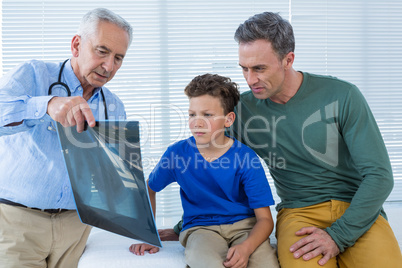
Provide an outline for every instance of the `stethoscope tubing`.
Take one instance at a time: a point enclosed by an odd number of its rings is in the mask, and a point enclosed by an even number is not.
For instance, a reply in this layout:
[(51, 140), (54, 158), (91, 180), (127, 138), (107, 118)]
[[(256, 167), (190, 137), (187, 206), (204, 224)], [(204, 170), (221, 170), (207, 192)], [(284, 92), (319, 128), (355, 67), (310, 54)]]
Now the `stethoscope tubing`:
[[(48, 93), (48, 95), (52, 95), (52, 90), (54, 86), (60, 85), (64, 88), (66, 92), (68, 97), (72, 96), (71, 95), (71, 91), (68, 86), (68, 85), (62, 82), (61, 81), (62, 72), (63, 72), (66, 62), (67, 64), (68, 59), (64, 61), (61, 67), (59, 72), (58, 81), (53, 83), (49, 86)], [(102, 96), (104, 107), (105, 119), (108, 120), (108, 116), (106, 102), (105, 96), (101, 87), (100, 92)]]

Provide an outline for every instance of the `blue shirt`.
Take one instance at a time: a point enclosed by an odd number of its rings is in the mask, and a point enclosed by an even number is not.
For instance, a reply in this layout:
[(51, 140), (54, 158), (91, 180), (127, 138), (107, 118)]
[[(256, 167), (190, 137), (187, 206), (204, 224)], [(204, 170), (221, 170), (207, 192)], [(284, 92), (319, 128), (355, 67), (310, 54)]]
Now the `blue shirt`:
[(196, 226), (204, 226), (230, 224), (254, 216), (254, 209), (269, 206), (274, 204), (272, 193), (259, 158), (250, 148), (236, 140), (226, 153), (214, 161), (210, 162), (206, 161), (199, 152), (193, 136), (188, 139), (179, 141), (168, 148), (149, 177), (149, 187), (156, 192), (161, 190), (171, 183), (176, 181), (180, 186), (180, 192), (184, 214), (183, 215), (183, 230)]
[[(55, 128), (56, 124), (47, 113), (47, 103), (52, 98), (48, 94), (49, 86), (58, 80), (61, 63), (50, 63), (33, 60), (18, 66), (4, 76), (0, 80), (0, 197), (15, 202), (31, 207), (44, 209), (53, 208), (76, 209), (69, 180)], [(103, 86), (102, 90), (105, 96), (109, 120), (124, 120), (126, 116), (123, 104), (119, 98)], [(72, 69), (70, 61), (67, 61), (60, 80), (69, 86), (72, 96), (82, 96), (83, 90), (79, 81)], [(88, 102), (96, 120), (105, 120), (103, 100), (98, 87)], [(55, 89), (51, 95), (68, 96), (65, 91)], [(21, 125), (10, 127), (5, 127), (6, 124), (23, 121)]]

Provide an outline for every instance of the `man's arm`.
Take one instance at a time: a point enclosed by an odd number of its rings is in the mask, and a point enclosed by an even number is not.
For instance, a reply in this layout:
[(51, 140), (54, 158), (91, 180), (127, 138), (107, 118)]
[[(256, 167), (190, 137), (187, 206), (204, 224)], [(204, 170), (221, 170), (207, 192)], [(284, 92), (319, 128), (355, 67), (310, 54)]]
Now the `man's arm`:
[[(0, 89), (0, 109), (1, 113), (0, 122), (0, 136), (5, 135), (9, 135), (29, 130), (33, 126), (36, 124), (49, 123), (50, 118), (45, 118), (47, 106), (47, 103), (52, 96), (29, 96), (28, 93), (18, 96), (11, 95), (9, 91), (14, 90), (7, 87), (4, 87)], [(17, 94), (13, 92), (12, 94)]]
[[(54, 120), (61, 123), (64, 127), (77, 126), (77, 132), (81, 133), (84, 129), (85, 122), (87, 122), (90, 127), (95, 127), (95, 119), (91, 110), (88, 104), (84, 98), (77, 96), (75, 97), (54, 97), (48, 102), (47, 107), (47, 114)], [(4, 125), (4, 127), (11, 127), (18, 126), (24, 123), (24, 119), (18, 122), (14, 122)]]
[(362, 180), (359, 187), (352, 198), (350, 205), (342, 216), (329, 227), (323, 230), (307, 226), (298, 231), (296, 235), (308, 235), (291, 246), (290, 250), (296, 258), (303, 257), (303, 259), (308, 260), (320, 255), (324, 256), (319, 262), (320, 266), (324, 264), (332, 257), (338, 254), (354, 244), (372, 225), (378, 217), (381, 211), (384, 202), (392, 190), (393, 184), (393, 178), (391, 165), (385, 145), (375, 120), (366, 101), (357, 88), (352, 88), (349, 92), (350, 96), (340, 109), (339, 120), (339, 125), (342, 136), (347, 146), (357, 170), (361, 173)]
[(1, 115), (0, 120), (0, 135), (9, 135), (28, 130), (33, 126), (26, 124), (25, 120), (30, 120), (30, 123), (35, 122), (39, 123), (42, 118), (46, 113), (46, 106), (51, 96), (39, 96), (38, 92), (43, 87), (37, 83), (37, 79), (44, 77), (48, 79), (48, 74), (38, 70), (34, 62), (26, 62), (16, 67), (2, 77), (0, 79), (0, 111)]
[(25, 131), (37, 124), (48, 124), (51, 119), (45, 115), (48, 114), (56, 121), (60, 122), (64, 126), (73, 126), (77, 125), (77, 131), (82, 132), (86, 120), (90, 126), (94, 126), (95, 122), (92, 112), (87, 103), (82, 97), (55, 97), (47, 95), (48, 82), (50, 73), (44, 63), (37, 61), (32, 61), (19, 65), (0, 79), (0, 109), (1, 113), (0, 122), (0, 135), (9, 135)]

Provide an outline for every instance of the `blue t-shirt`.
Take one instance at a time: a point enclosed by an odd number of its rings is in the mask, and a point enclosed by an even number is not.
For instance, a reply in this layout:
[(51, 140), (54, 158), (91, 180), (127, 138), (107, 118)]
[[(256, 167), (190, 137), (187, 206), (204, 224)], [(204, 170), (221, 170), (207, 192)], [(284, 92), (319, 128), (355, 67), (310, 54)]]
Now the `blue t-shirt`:
[(194, 136), (171, 145), (166, 151), (150, 175), (149, 180), (149, 185), (151, 189), (157, 192), (161, 190), (171, 183), (176, 181), (180, 186), (180, 191), (183, 209), (183, 230), (196, 226), (230, 224), (254, 216), (254, 209), (274, 205), (274, 200), (267, 179), (259, 158), (250, 148), (236, 140), (228, 151), (219, 158), (211, 162), (206, 161), (197, 149)]

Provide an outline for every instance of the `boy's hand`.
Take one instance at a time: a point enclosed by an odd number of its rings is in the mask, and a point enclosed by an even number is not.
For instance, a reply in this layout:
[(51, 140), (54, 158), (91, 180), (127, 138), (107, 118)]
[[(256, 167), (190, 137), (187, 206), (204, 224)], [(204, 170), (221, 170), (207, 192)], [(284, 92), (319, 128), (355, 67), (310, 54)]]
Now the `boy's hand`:
[(251, 254), (244, 245), (240, 244), (239, 244), (229, 248), (226, 258), (226, 261), (222, 264), (226, 267), (235, 268), (246, 268), (248, 263), (249, 257)]
[(139, 244), (132, 244), (129, 248), (130, 252), (134, 253), (132, 254), (143, 256), (145, 251), (147, 251), (151, 254), (156, 253), (160, 250), (159, 249), (158, 247), (143, 243)]

